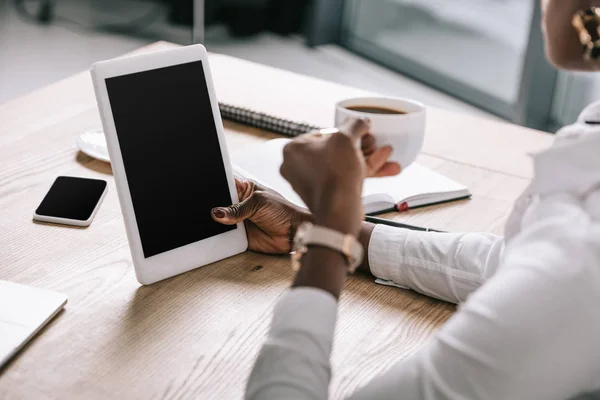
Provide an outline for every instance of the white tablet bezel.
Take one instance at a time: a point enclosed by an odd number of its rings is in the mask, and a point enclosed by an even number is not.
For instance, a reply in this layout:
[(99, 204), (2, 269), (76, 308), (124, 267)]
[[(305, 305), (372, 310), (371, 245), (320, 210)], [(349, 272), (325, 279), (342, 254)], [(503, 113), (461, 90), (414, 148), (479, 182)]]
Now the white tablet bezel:
[(118, 194), (137, 278), (140, 283), (149, 284), (243, 252), (247, 249), (247, 241), (244, 223), (238, 223), (236, 229), (147, 258), (144, 257), (133, 205), (106, 86), (105, 79), (128, 74), (197, 61), (202, 62), (216, 128), (231, 197), (234, 204), (238, 202), (238, 198), (232, 168), (217, 100), (211, 76), (208, 55), (203, 45), (193, 45), (185, 47), (96, 63), (91, 67), (91, 73), (108, 148)]

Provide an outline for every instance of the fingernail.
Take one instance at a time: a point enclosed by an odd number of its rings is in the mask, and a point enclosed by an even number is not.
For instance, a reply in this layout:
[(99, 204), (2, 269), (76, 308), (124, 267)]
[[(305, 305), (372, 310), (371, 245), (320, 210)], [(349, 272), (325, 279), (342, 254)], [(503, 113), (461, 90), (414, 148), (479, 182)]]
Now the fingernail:
[(224, 218), (226, 214), (224, 210), (219, 208), (214, 208), (212, 211), (213, 215), (217, 218)]

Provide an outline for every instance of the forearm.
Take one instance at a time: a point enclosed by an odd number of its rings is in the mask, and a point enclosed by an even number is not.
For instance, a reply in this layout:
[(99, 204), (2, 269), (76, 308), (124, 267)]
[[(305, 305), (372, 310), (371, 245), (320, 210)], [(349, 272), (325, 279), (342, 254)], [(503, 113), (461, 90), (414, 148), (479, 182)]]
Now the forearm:
[(599, 249), (600, 227), (583, 209), (578, 198), (554, 196), (529, 211), (524, 228), (507, 248), (502, 267), (494, 278), (472, 296), (444, 326), (428, 345), (390, 369), (357, 393), (352, 399), (392, 398), (398, 392), (409, 398), (432, 399), (479, 398), (493, 398), (510, 399), (573, 398), (577, 394), (598, 389), (598, 358), (600, 319), (594, 307), (582, 307), (581, 304), (597, 304), (600, 298), (598, 265), (600, 261)]
[[(246, 397), (250, 399), (327, 399), (331, 373), (329, 360), (334, 337), (337, 309), (337, 301), (347, 273), (347, 260), (340, 252), (317, 246), (309, 246), (307, 253), (302, 258), (302, 267), (298, 273), (290, 291), (282, 297), (275, 310), (270, 334), (258, 357), (248, 382)], [(326, 221), (316, 220), (316, 224), (336, 228), (338, 227)], [(339, 230), (346, 231), (342, 225)]]
[(503, 237), (482, 233), (449, 233), (419, 232), (379, 225), (375, 225), (364, 222), (359, 237), (365, 249), (366, 255), (361, 267), (364, 272), (368, 272), (381, 279), (392, 281), (398, 285), (409, 288), (429, 296), (456, 303), (462, 302), (486, 280), (497, 271), (504, 248)]
[(254, 400), (297, 399), (315, 399), (323, 400), (327, 398), (331, 372), (329, 361), (335, 328), (337, 312), (337, 302), (335, 298), (323, 290), (305, 287), (297, 287), (284, 294), (278, 302), (273, 313), (273, 318), (269, 335), (259, 354), (247, 383), (246, 398)]

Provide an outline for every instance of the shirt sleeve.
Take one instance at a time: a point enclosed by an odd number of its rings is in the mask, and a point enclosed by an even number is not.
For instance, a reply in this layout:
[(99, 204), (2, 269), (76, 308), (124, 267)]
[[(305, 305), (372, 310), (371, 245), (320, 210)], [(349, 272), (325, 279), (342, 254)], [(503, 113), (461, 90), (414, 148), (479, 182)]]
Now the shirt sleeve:
[(478, 288), (497, 271), (504, 249), (504, 237), (483, 233), (442, 233), (413, 231), (381, 225), (377, 225), (372, 232), (368, 252), (370, 268), (373, 275), (380, 279), (391, 281), (400, 286), (412, 289), (426, 295), (454, 303), (464, 302), (470, 294)]
[(323, 400), (328, 398), (328, 390), (331, 377), (330, 358), (337, 315), (337, 301), (331, 294), (320, 289), (300, 287), (292, 289), (284, 295), (275, 307), (270, 333), (259, 354), (248, 381), (246, 393), (246, 399), (258, 400), (303, 399)]
[(351, 399), (389, 399), (400, 393), (406, 398), (433, 399), (564, 399), (599, 388), (600, 365), (597, 361), (600, 356), (600, 316), (594, 305), (600, 303), (600, 227), (581, 206), (580, 200), (567, 195), (556, 195), (541, 200), (527, 215), (526, 226), (507, 248), (502, 267), (494, 277), (464, 303), (429, 345), (400, 363), (356, 393)]
[[(526, 226), (507, 248), (502, 267), (488, 282), (465, 302), (428, 345), (390, 369), (351, 396), (352, 400), (387, 400), (398, 396), (428, 400), (496, 398), (509, 399), (562, 399), (598, 389), (600, 336), (600, 315), (594, 306), (600, 302), (600, 226), (582, 207), (580, 200), (567, 195), (556, 195), (540, 200), (527, 215)], [(297, 288), (289, 291), (276, 306), (269, 338), (260, 353), (248, 382), (246, 399), (327, 399), (331, 373), (329, 360), (336, 323), (337, 302), (328, 292), (312, 288)]]

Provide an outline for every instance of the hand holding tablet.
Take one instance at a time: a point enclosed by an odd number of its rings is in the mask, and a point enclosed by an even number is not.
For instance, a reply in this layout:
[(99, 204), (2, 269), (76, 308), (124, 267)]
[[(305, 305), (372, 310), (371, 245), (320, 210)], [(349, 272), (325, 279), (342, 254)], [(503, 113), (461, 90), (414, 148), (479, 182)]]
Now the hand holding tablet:
[(105, 134), (137, 278), (143, 284), (149, 284), (245, 251), (248, 246), (243, 223), (229, 226), (220, 224), (212, 219), (211, 210), (215, 207), (239, 202), (205, 48), (200, 45), (186, 47), (97, 63), (92, 68), (92, 76)]

